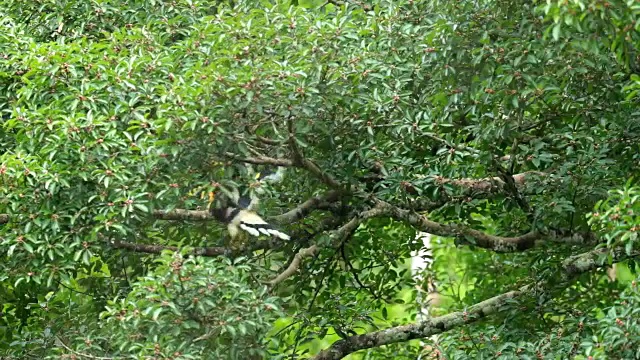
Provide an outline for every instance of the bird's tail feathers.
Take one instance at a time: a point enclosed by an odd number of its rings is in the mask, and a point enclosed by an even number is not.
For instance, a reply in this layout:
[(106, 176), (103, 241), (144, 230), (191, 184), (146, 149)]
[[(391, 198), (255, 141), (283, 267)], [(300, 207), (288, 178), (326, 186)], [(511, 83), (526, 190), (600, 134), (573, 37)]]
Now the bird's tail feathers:
[(239, 226), (241, 229), (256, 237), (262, 234), (269, 236), (274, 236), (279, 238), (283, 240), (290, 240), (290, 236), (276, 229), (272, 225), (265, 223), (259, 224), (253, 223), (241, 222)]

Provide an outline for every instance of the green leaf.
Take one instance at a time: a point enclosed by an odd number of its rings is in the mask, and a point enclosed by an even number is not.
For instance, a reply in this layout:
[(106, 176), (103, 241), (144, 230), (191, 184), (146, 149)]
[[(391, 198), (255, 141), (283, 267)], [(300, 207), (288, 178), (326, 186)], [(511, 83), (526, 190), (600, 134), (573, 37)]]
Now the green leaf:
[(159, 316), (162, 311), (162, 309), (160, 306), (153, 311), (152, 317), (153, 321), (157, 321), (157, 320)]
[(553, 28), (552, 33), (553, 39), (557, 41), (560, 38), (561, 34), (561, 24), (559, 21)]

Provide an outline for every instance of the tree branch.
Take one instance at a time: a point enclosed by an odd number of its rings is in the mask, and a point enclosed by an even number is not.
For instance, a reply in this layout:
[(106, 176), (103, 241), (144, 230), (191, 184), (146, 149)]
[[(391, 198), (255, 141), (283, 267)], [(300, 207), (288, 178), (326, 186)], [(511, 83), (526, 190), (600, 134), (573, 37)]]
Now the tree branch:
[(287, 159), (272, 158), (264, 156), (245, 157), (229, 152), (227, 152), (223, 155), (236, 161), (258, 165), (270, 165), (288, 167), (294, 166), (294, 164), (291, 160)]
[[(339, 197), (340, 191), (331, 191), (322, 196), (312, 198), (301, 204), (296, 208), (286, 213), (273, 217), (275, 222), (284, 223), (291, 223), (301, 219), (315, 209), (320, 207), (324, 202), (335, 202)], [(450, 184), (477, 192), (493, 192), (498, 190), (504, 185), (504, 181), (498, 177), (478, 179), (465, 178), (459, 179), (452, 179), (440, 177), (435, 178), (437, 184)], [(174, 209), (169, 211), (157, 210), (153, 212), (153, 216), (158, 219), (165, 220), (183, 220), (203, 221), (212, 219), (207, 211), (200, 210)], [(293, 166), (292, 160), (263, 157), (243, 158), (233, 155), (236, 160), (256, 164), (269, 164), (279, 166)], [(548, 174), (535, 171), (512, 175), (517, 186), (523, 186), (528, 178), (533, 175), (544, 176)], [(433, 203), (425, 200), (419, 209), (432, 209), (441, 205), (441, 202)], [(0, 224), (8, 223), (10, 218), (10, 214), (0, 214)], [(339, 183), (332, 179), (328, 181), (339, 188)], [(322, 173), (320, 169), (313, 165), (317, 168), (317, 172)]]
[[(384, 214), (385, 210), (382, 206), (377, 205), (373, 208), (362, 212), (353, 217), (353, 218), (336, 230), (331, 232), (330, 237), (331, 238), (330, 247), (335, 248), (340, 247), (343, 243), (358, 227), (364, 220)], [(302, 249), (295, 255), (292, 261), (285, 271), (267, 283), (273, 286), (283, 281), (295, 273), (300, 265), (302, 258), (310, 256), (315, 256), (320, 249), (318, 245), (315, 244), (310, 247)]]
[(320, 196), (312, 197), (295, 208), (285, 213), (269, 218), (273, 221), (282, 224), (289, 224), (300, 220), (310, 214), (314, 210), (321, 208), (328, 207), (329, 204), (334, 202), (339, 199), (340, 192), (336, 191), (330, 191)]
[(115, 358), (109, 357), (101, 357), (79, 352), (72, 349), (65, 344), (64, 343), (57, 335), (56, 338), (56, 345), (59, 345), (69, 352), (77, 356), (79, 356), (85, 358), (99, 360), (112, 360)]
[[(221, 256), (231, 256), (240, 255), (248, 251), (253, 251), (267, 249), (273, 249), (282, 245), (284, 241), (275, 238), (268, 240), (263, 240), (256, 242), (245, 248), (236, 249), (232, 249), (225, 247), (195, 247), (190, 253), (194, 255), (210, 257)], [(158, 254), (164, 250), (179, 251), (180, 247), (149, 244), (138, 244), (113, 240), (109, 243), (112, 247), (145, 253)]]
[(288, 278), (294, 274), (299, 268), (301, 264), (303, 258), (316, 255), (319, 249), (316, 245), (312, 245), (311, 247), (302, 249), (295, 255), (293, 260), (286, 269), (272, 280), (268, 282), (268, 285), (272, 287), (280, 283)]
[[(546, 286), (543, 282), (543, 285), (530, 284), (522, 287), (517, 290), (508, 292), (491, 298), (471, 306), (467, 310), (448, 314), (443, 316), (428, 319), (419, 323), (388, 328), (383, 330), (352, 336), (339, 340), (313, 358), (315, 360), (327, 360), (340, 359), (359, 350), (382, 346), (395, 343), (424, 338), (441, 333), (462, 325), (472, 323), (492, 314), (502, 311), (503, 307), (515, 299), (525, 296), (535, 289)], [(567, 281), (582, 273), (604, 266), (607, 259), (608, 249), (598, 249), (571, 257), (562, 262), (561, 268), (563, 280)], [(623, 248), (611, 250), (614, 262), (618, 262), (628, 258), (640, 256), (640, 251), (627, 256)]]
[(174, 209), (169, 211), (159, 210), (153, 211), (153, 217), (160, 220), (178, 220), (185, 221), (183, 220), (202, 221), (214, 219), (207, 210), (196, 210), (178, 209)]
[(253, 135), (261, 142), (265, 144), (273, 146), (281, 145), (286, 141), (272, 139), (268, 138), (255, 134)]
[(407, 222), (420, 230), (434, 235), (446, 237), (455, 237), (467, 243), (498, 252), (513, 252), (522, 251), (534, 247), (536, 241), (542, 237), (540, 233), (533, 231), (517, 237), (505, 237), (492, 235), (464, 226), (456, 224), (444, 224), (432, 221), (426, 217), (417, 213), (397, 207), (382, 201), (378, 200), (382, 207), (395, 219)]
[[(470, 191), (477, 192), (490, 193), (498, 191), (505, 187), (505, 183), (501, 177), (496, 177), (477, 179), (468, 178), (456, 179), (452, 179), (436, 176), (435, 178), (435, 182), (440, 185), (449, 184), (466, 189)], [(533, 176), (549, 176), (545, 173), (536, 171), (530, 171), (512, 175), (515, 185), (520, 186), (524, 186), (529, 178)]]
[(334, 189), (343, 189), (342, 185), (332, 177), (324, 172), (313, 162), (305, 158), (301, 150), (296, 141), (295, 135), (295, 131), (292, 117), (287, 119), (287, 123), (289, 134), (289, 146), (292, 152), (293, 164), (301, 168), (304, 168), (330, 187)]
[(427, 232), (434, 235), (446, 237), (454, 237), (463, 243), (476, 246), (498, 252), (521, 252), (546, 242), (584, 244), (593, 242), (593, 234), (585, 233), (568, 234), (554, 231), (544, 234), (536, 231), (532, 231), (519, 236), (511, 237), (506, 237), (493, 235), (461, 225), (455, 224), (444, 224), (432, 221), (425, 216), (419, 214), (412, 211), (400, 208), (379, 200), (376, 200), (380, 205), (384, 212), (388, 213), (395, 219), (407, 222), (421, 231)]
[(441, 143), (448, 147), (448, 148), (457, 150), (458, 151), (466, 151), (471, 153), (475, 155), (479, 155), (480, 151), (476, 149), (463, 145), (455, 144), (451, 143), (448, 141), (433, 134), (429, 133), (423, 133), (421, 134), (433, 140)]
[(380, 204), (376, 204), (374, 208), (362, 212), (358, 214), (354, 217), (348, 222), (338, 229), (331, 233), (331, 241), (330, 246), (334, 248), (341, 246), (344, 241), (348, 238), (350, 234), (354, 232), (358, 227), (361, 224), (366, 220), (370, 218), (378, 217), (384, 215), (388, 213), (388, 209)]
[[(137, 252), (157, 254), (165, 250), (177, 251), (180, 249), (175, 246), (167, 246), (151, 244), (138, 244), (113, 240), (110, 243), (111, 247), (129, 250)], [(230, 255), (234, 252), (232, 250), (224, 247), (203, 247), (201, 248), (194, 248), (191, 254), (203, 256), (211, 256), (211, 257), (223, 255)]]

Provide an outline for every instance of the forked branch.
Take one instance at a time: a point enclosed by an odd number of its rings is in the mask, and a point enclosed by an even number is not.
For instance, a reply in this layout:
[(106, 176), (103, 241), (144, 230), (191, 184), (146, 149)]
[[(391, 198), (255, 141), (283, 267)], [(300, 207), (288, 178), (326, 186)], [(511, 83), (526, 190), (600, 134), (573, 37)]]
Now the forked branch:
[[(393, 327), (378, 331), (352, 336), (336, 341), (328, 349), (324, 350), (312, 359), (317, 360), (331, 360), (340, 359), (359, 350), (372, 348), (411, 340), (424, 338), (447, 331), (465, 324), (472, 323), (508, 308), (503, 306), (510, 302), (528, 295), (534, 290), (544, 290), (547, 284), (543, 283), (525, 285), (514, 291), (510, 291), (478, 303), (465, 310), (426, 320), (418, 323)], [(568, 258), (563, 262), (560, 268), (565, 284), (578, 275), (606, 265), (608, 249), (598, 249)], [(613, 261), (618, 262), (630, 258), (640, 257), (640, 252), (634, 252), (631, 256), (627, 256), (623, 248), (611, 250)]]

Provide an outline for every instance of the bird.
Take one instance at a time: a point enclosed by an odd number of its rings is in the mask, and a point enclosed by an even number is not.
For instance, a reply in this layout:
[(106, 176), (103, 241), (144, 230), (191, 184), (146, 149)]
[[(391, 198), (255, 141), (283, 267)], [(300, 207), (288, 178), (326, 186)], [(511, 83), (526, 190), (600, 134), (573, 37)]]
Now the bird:
[(249, 194), (240, 194), (240, 191), (234, 187), (230, 190), (220, 185), (218, 194), (210, 194), (210, 214), (219, 222), (226, 225), (232, 247), (237, 248), (246, 246), (250, 239), (249, 235), (255, 237), (265, 236), (274, 237), (284, 240), (290, 240), (290, 236), (274, 227), (262, 218), (257, 212), (259, 200), (255, 192), (249, 191)]

